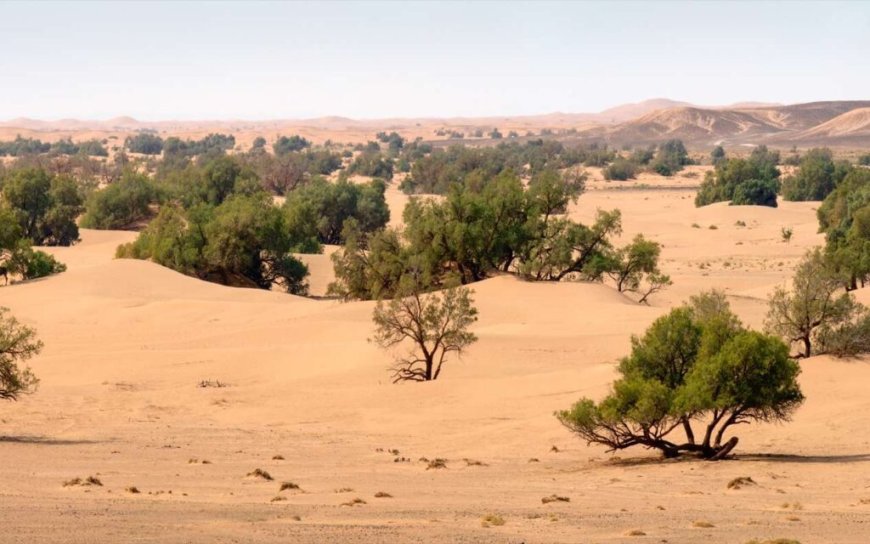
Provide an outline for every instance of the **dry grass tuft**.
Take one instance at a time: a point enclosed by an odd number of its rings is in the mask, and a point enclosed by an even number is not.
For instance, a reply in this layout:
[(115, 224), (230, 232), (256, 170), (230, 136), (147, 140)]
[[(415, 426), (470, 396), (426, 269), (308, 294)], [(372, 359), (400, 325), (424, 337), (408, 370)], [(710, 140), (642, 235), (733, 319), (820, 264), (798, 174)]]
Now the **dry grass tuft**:
[(502, 526), (506, 523), (505, 519), (501, 516), (496, 514), (488, 514), (482, 518), (481, 525), (484, 527), (498, 526)]
[(286, 481), (281, 484), (279, 491), (292, 490), (299, 490), (301, 489), (299, 485), (293, 482)]
[(698, 521), (693, 522), (693, 527), (698, 528), (713, 528), (716, 526), (711, 523), (707, 521), (700, 520)]
[(542, 498), (541, 501), (544, 504), (555, 502), (570, 502), (570, 498), (565, 496), (561, 496), (554, 494), (547, 497)]
[(285, 460), (285, 459), (282, 455), (278, 454), (280, 455), (274, 455), (272, 458), (272, 460)]
[(375, 499), (376, 498), (392, 498), (394, 497), (390, 494), (382, 491), (379, 491), (374, 494)]
[(349, 493), (354, 491), (354, 489), (349, 487), (341, 487), (343, 488), (338, 488), (333, 491), (336, 493)]
[(265, 480), (272, 481), (273, 477), (266, 471), (259, 468), (256, 468), (255, 470), (247, 474), (248, 477), (252, 477), (259, 478)]
[(757, 485), (751, 477), (737, 477), (730, 481), (727, 485), (727, 489), (740, 489), (744, 487)]
[(130, 486), (125, 489), (128, 493), (135, 494), (139, 494), (141, 493), (139, 489), (135, 486)]
[(466, 466), (489, 466), (487, 463), (481, 462), (482, 461), (466, 458), (462, 459), (466, 462)]
[(646, 533), (640, 530), (634, 529), (636, 530), (632, 530), (627, 533), (626, 532), (627, 536), (646, 536)]
[(762, 541), (760, 540), (754, 539), (745, 543), (746, 544), (801, 544), (798, 540), (782, 538), (775, 539), (771, 539)]
[(287, 501), (286, 497), (278, 495), (278, 496), (273, 497), (270, 501), (271, 502)]
[(367, 504), (366, 501), (358, 497), (353, 499), (352, 500), (341, 504), (341, 506), (345, 506), (352, 507), (358, 505), (362, 505)]
[(94, 476), (88, 476), (85, 480), (77, 477), (67, 481), (63, 482), (63, 487), (82, 486), (97, 486), (102, 487), (103, 485), (99, 479)]
[(446, 459), (441, 458), (437, 458), (429, 461), (426, 470), (435, 469), (447, 469), (446, 463)]

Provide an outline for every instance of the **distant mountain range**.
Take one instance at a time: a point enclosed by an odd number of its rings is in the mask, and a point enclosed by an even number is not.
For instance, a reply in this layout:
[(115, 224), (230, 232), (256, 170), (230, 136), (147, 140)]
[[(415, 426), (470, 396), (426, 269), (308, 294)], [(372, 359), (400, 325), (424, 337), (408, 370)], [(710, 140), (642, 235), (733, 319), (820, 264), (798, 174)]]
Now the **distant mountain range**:
[(244, 121), (239, 120), (143, 122), (126, 116), (100, 121), (69, 119), (50, 121), (20, 118), (0, 123), (5, 135), (15, 131), (67, 133), (86, 132), (126, 132), (148, 129), (169, 133), (220, 131), (274, 132), (298, 127), (312, 131), (351, 131), (356, 134), (386, 130), (406, 131), (417, 134), (432, 134), (432, 127), (449, 127), (468, 132), (483, 127), (497, 127), (503, 132), (512, 129), (527, 131), (548, 128), (556, 130), (573, 129), (571, 139), (606, 141), (614, 145), (630, 144), (641, 145), (676, 137), (693, 146), (769, 144), (779, 146), (799, 146), (824, 145), (846, 147), (870, 147), (870, 101), (830, 101), (788, 105), (746, 102), (727, 106), (702, 107), (688, 103), (659, 98), (615, 107), (596, 113), (554, 113), (545, 115), (468, 118), (442, 118), (360, 120), (338, 117), (326, 117), (302, 120)]

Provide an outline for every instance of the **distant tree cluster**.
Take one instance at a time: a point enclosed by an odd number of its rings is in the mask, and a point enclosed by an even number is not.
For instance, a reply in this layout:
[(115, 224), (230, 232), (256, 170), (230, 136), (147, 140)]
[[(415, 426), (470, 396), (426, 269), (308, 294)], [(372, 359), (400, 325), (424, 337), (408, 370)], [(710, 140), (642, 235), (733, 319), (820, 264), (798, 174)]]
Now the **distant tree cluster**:
[(148, 176), (127, 170), (118, 181), (109, 185), (103, 189), (92, 193), (86, 203), (85, 212), (80, 221), (82, 227), (94, 229), (122, 229), (132, 227), (139, 222), (152, 216), (151, 205), (157, 203), (159, 199), (159, 193), (154, 183)]
[(870, 169), (854, 168), (842, 179), (834, 190), (828, 194), (817, 212), (821, 231), (825, 233), (826, 241), (825, 256), (829, 266), (843, 277), (843, 285), (850, 290), (865, 285), (870, 275)]
[(219, 155), (234, 148), (236, 142), (234, 136), (216, 133), (212, 133), (198, 140), (193, 140), (189, 139), (183, 140), (177, 137), (169, 137), (163, 143), (162, 150), (166, 158), (189, 158), (208, 154)]
[(59, 140), (53, 143), (43, 142), (37, 139), (17, 137), (13, 141), (0, 142), (0, 156), (8, 156), (19, 157), (49, 153), (55, 155), (75, 155), (79, 154), (90, 156), (107, 157), (108, 153), (101, 141), (94, 139), (78, 142), (74, 142), (68, 138)]
[(707, 173), (695, 198), (695, 206), (704, 206), (722, 201), (730, 201), (732, 205), (758, 205), (776, 207), (780, 173), (778, 168), (779, 152), (769, 150), (764, 146), (757, 146), (747, 159), (719, 157), (714, 170)]
[(736, 424), (787, 421), (804, 400), (797, 378), (801, 368), (789, 355), (787, 347), (779, 338), (746, 329), (731, 311), (723, 293), (713, 291), (694, 297), (686, 304), (657, 319), (641, 337), (633, 337), (631, 354), (621, 360), (618, 369), (620, 376), (612, 385), (612, 392), (599, 403), (585, 397), (556, 416), (565, 426), (587, 442), (601, 444), (614, 451), (639, 446), (659, 450), (667, 458), (689, 453), (708, 459), (721, 459), (733, 450), (739, 440), (736, 436), (726, 437)]

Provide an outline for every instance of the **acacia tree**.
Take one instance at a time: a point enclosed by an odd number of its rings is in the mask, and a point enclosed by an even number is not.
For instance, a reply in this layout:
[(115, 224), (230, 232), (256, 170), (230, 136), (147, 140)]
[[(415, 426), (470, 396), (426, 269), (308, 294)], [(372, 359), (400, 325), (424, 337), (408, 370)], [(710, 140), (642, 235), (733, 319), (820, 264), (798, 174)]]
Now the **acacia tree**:
[(791, 291), (778, 286), (769, 299), (769, 308), (765, 324), (766, 330), (791, 342), (802, 344), (803, 350), (798, 357), (807, 357), (822, 352), (814, 347), (823, 332), (831, 333), (855, 320), (858, 315), (866, 312), (865, 308), (854, 300), (852, 296), (843, 290), (844, 280), (843, 276), (832, 269), (819, 248), (807, 253), (795, 271)]
[[(557, 412), (556, 416), (565, 426), (588, 442), (606, 445), (611, 451), (639, 445), (659, 450), (667, 457), (674, 457), (686, 451), (708, 459), (721, 459), (734, 449), (738, 441), (736, 435), (725, 441), (725, 434), (735, 424), (754, 422), (786, 421), (804, 399), (796, 379), (801, 368), (788, 354), (788, 347), (778, 338), (745, 329), (731, 311), (723, 293), (711, 292), (703, 294), (655, 321), (642, 337), (633, 337), (631, 354), (619, 363), (620, 377), (613, 385), (613, 391), (599, 403), (585, 397), (566, 410)], [(672, 438), (681, 431), (684, 439)]]
[(27, 366), (21, 364), (40, 352), (43, 346), (42, 342), (36, 338), (36, 333), (33, 329), (21, 324), (14, 316), (10, 315), (8, 308), (0, 307), (0, 399), (7, 400), (17, 400), (19, 396), (33, 391), (38, 384), (38, 380)]
[(409, 294), (387, 302), (379, 301), (372, 315), (376, 330), (373, 340), (385, 350), (410, 341), (412, 349), (406, 356), (398, 358), (391, 369), (394, 384), (401, 381), (427, 381), (437, 379), (449, 354), (454, 353), (459, 357), (464, 349), (476, 341), (477, 337), (467, 329), (477, 320), (477, 309), (473, 306), (472, 291), (464, 287), (453, 287), (438, 293), (423, 294), (418, 282), (414, 282), (414, 287), (405, 291)]

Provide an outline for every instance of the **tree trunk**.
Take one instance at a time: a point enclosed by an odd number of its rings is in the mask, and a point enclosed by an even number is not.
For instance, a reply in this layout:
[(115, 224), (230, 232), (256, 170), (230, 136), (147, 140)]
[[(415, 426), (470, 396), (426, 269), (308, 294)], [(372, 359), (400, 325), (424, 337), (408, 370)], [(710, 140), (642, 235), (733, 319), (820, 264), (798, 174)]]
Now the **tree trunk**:
[(809, 336), (807, 335), (802, 339), (804, 346), (804, 357), (810, 357), (812, 352), (811, 351), (811, 342)]

